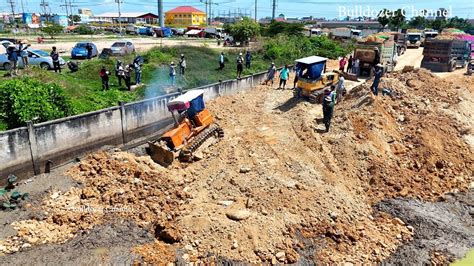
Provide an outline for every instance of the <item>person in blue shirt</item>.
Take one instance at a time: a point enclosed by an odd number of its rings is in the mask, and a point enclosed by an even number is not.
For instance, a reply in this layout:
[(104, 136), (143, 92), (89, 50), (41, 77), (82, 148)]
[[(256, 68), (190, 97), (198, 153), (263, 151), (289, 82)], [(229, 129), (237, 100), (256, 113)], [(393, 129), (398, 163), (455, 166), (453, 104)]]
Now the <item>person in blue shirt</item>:
[(245, 64), (246, 68), (250, 68), (251, 66), (252, 55), (251, 55), (250, 51), (247, 51), (245, 57)]
[(280, 71), (280, 78), (279, 89), (285, 89), (286, 83), (289, 76), (289, 70), (288, 65), (284, 65), (286, 66)]

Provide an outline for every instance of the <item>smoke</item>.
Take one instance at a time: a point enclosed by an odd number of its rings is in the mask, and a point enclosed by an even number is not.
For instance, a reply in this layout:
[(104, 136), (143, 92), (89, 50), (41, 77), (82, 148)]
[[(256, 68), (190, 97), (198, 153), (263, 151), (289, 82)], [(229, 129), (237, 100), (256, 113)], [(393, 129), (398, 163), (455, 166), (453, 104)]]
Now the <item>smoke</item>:
[[(146, 86), (145, 95), (146, 98), (150, 98), (159, 96), (175, 92), (180, 88), (186, 87), (186, 81), (184, 77), (177, 73), (175, 86), (171, 86), (171, 80), (169, 74), (169, 66), (161, 66), (153, 71), (152, 76), (150, 83)], [(178, 71), (180, 70), (176, 69), (178, 73)]]

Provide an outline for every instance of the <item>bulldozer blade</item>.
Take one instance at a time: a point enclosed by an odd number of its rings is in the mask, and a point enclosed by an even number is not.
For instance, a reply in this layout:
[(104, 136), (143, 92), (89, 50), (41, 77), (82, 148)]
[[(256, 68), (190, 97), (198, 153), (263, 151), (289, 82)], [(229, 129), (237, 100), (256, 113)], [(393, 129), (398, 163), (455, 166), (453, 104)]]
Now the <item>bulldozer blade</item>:
[(149, 146), (149, 154), (153, 161), (161, 165), (165, 166), (169, 166), (173, 162), (175, 157), (173, 152), (166, 148), (156, 144), (152, 142), (148, 142)]

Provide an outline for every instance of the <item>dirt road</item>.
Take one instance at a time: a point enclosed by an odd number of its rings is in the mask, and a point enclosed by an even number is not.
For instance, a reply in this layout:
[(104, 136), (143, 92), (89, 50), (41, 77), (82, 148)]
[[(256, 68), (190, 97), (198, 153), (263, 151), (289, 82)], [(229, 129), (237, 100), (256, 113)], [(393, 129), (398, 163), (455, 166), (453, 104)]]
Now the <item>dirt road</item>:
[[(130, 40), (135, 46), (137, 52), (144, 52), (154, 47), (173, 46), (179, 46), (183, 45), (192, 46), (206, 46), (212, 48), (229, 49), (226, 47), (218, 46), (216, 40), (210, 39), (200, 39), (178, 38), (169, 39), (165, 38), (137, 37), (123, 38), (122, 40)], [(116, 41), (120, 40), (122, 39), (99, 38), (86, 39), (75, 41), (64, 41), (52, 42), (48, 40), (47, 43), (39, 44), (32, 42), (32, 49), (39, 49), (48, 51), (55, 45), (64, 55), (69, 55), (71, 51), (75, 44), (79, 41), (91, 41), (95, 43), (100, 53), (103, 48), (109, 48)]]
[(422, 53), (423, 49), (421, 48), (417, 48), (419, 49), (407, 49), (405, 53), (402, 56), (398, 57), (398, 61), (395, 70), (402, 70), (404, 66), (414, 66), (415, 68), (419, 68), (421, 64), (421, 61), (423, 57)]

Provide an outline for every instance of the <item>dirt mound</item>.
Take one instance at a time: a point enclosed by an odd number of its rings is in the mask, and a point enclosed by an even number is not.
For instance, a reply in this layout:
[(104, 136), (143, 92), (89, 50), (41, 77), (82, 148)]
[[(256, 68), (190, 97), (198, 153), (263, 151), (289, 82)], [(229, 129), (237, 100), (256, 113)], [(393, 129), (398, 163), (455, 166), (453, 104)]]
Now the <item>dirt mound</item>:
[(118, 217), (130, 219), (139, 225), (154, 232), (157, 224), (161, 225), (161, 231), (157, 233), (160, 239), (164, 237), (166, 241), (173, 241), (173, 237), (179, 241), (179, 233), (171, 226), (171, 222), (179, 215), (188, 196), (184, 188), (184, 181), (171, 178), (163, 168), (156, 164), (148, 157), (137, 157), (131, 154), (120, 152), (111, 153), (99, 152), (89, 156), (78, 165), (69, 170), (69, 175), (83, 184), (83, 188), (73, 188), (63, 194), (52, 192), (46, 199), (42, 207), (44, 214), (41, 219), (26, 220), (14, 222), (12, 226), (18, 231), (18, 235), (1, 242), (0, 247), (2, 252), (11, 253), (35, 244), (60, 243), (75, 237), (77, 233), (108, 221), (112, 221)]
[(131, 220), (155, 236), (156, 241), (133, 248), (147, 263), (162, 264), (169, 261), (214, 263), (225, 262), (266, 263), (309, 263), (313, 262), (368, 264), (385, 261), (401, 245), (411, 240), (415, 232), (410, 224), (386, 213), (373, 210), (371, 205), (385, 199), (403, 197), (431, 200), (442, 199), (445, 193), (466, 190), (473, 178), (473, 153), (463, 139), (467, 128), (446, 111), (459, 105), (461, 88), (448, 81), (437, 78), (428, 72), (406, 70), (406, 74), (397, 72), (384, 77), (380, 87), (387, 96), (373, 97), (369, 91), (370, 82), (355, 88), (336, 106), (334, 122), (329, 134), (322, 134), (321, 107), (293, 97), (291, 90), (274, 90), (265, 86), (214, 100), (208, 106), (225, 132), (225, 139), (203, 151), (202, 160), (189, 164), (177, 163), (166, 169), (154, 164), (150, 159), (123, 152), (100, 152), (89, 156), (68, 172), (72, 177), (82, 183), (82, 187), (72, 189), (64, 194), (51, 193), (44, 203), (45, 219), (20, 221), (14, 224), (19, 234), (0, 243), (0, 251), (7, 253), (22, 249), (22, 245), (63, 242), (90, 228), (118, 218)]

